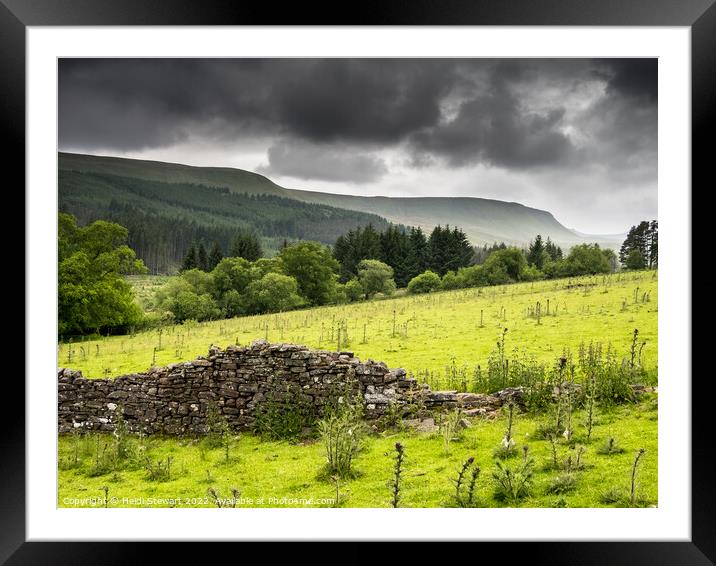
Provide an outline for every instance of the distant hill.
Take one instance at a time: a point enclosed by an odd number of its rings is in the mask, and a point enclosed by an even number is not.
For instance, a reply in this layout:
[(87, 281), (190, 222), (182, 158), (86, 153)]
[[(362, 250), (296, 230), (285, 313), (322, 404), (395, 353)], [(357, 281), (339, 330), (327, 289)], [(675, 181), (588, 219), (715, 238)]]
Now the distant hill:
[(310, 239), (331, 245), (338, 236), (355, 227), (373, 224), (379, 231), (388, 227), (388, 221), (376, 215), (302, 201), (272, 194), (232, 193), (228, 188), (181, 182), (167, 182), (114, 174), (60, 169), (58, 173), (59, 189), (59, 211), (73, 214), (82, 225), (98, 219), (114, 221), (128, 228), (130, 245), (153, 273), (170, 273), (176, 270), (189, 247), (196, 242), (204, 242), (207, 249), (216, 241), (226, 253), (238, 231), (253, 232), (261, 238), (265, 252), (274, 252), (286, 241)]
[(428, 230), (439, 224), (461, 227), (476, 246), (497, 241), (515, 245), (526, 245), (537, 233), (567, 248), (579, 243), (595, 241), (611, 248), (620, 244), (613, 236), (586, 236), (569, 229), (558, 222), (549, 212), (525, 206), (518, 203), (488, 199), (467, 197), (368, 197), (341, 195), (284, 188), (262, 175), (238, 169), (191, 166), (151, 161), (60, 153), (58, 161), (60, 170), (114, 175), (173, 184), (179, 183), (228, 188), (231, 192), (259, 195), (271, 195), (311, 203), (376, 215), (394, 223), (421, 227)]

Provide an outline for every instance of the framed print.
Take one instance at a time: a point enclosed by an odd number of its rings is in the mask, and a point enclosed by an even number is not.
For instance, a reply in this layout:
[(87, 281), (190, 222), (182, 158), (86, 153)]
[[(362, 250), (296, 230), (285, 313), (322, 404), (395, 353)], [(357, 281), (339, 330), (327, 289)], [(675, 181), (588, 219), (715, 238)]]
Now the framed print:
[(692, 374), (691, 297), (691, 189), (705, 170), (712, 98), (715, 9), (711, 2), (631, 2), (622, 7), (549, 2), (424, 5), (361, 4), (351, 22), (304, 12), (278, 22), (261, 7), (222, 9), (218, 3), (162, 2), (141, 9), (131, 3), (54, 4), (5, 1), (1, 8), (7, 164), (26, 188), (26, 381), (6, 430), (3, 555), (9, 562), (98, 560), (115, 552), (143, 553), (129, 541), (363, 541), (520, 542), (508, 549), (539, 561), (709, 563), (715, 558), (707, 386)]

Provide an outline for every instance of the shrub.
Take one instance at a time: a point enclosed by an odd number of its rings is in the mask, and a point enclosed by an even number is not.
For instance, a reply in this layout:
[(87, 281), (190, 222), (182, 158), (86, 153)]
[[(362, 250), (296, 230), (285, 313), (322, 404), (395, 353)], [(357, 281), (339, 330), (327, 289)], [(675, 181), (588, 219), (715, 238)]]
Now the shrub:
[(285, 439), (290, 440), (297, 438), (303, 433), (304, 429), (312, 427), (315, 423), (316, 418), (314, 406), (298, 391), (287, 384), (283, 385), (276, 383), (255, 409), (255, 419), (253, 425), (254, 431), (261, 436), (275, 440)]
[(443, 439), (443, 447), (445, 454), (450, 454), (450, 443), (455, 439), (460, 437), (462, 430), (460, 425), (460, 421), (462, 417), (462, 413), (459, 408), (450, 412), (443, 416), (439, 426), (440, 433)]
[(365, 259), (360, 261), (357, 267), (358, 273), (358, 279), (362, 288), (366, 298), (368, 298), (380, 293), (386, 296), (390, 296), (396, 290), (396, 285), (393, 279), (394, 273), (392, 267), (378, 260), (372, 259)]
[(545, 278), (545, 274), (536, 267), (534, 265), (530, 265), (525, 268), (521, 275), (521, 280), (528, 282), (533, 281), (537, 281), (541, 280)]
[(441, 288), (444, 290), (452, 290), (457, 289), (463, 287), (462, 281), (454, 271), (448, 271), (443, 277), (441, 283)]
[(469, 287), (479, 287), (488, 285), (488, 280), (486, 272), (481, 265), (472, 265), (474, 266), (460, 268), (457, 273), (459, 279), (462, 287), (466, 288)]
[(533, 462), (525, 449), (522, 461), (518, 464), (511, 467), (499, 461), (495, 462), (496, 467), (492, 475), (495, 487), (494, 496), (496, 500), (506, 502), (510, 504), (517, 504), (522, 499), (528, 496), (531, 491), (533, 471)]
[(171, 478), (171, 466), (173, 462), (173, 456), (169, 456), (164, 460), (159, 459), (155, 462), (148, 457), (145, 462), (145, 467), (147, 474), (147, 479), (150, 481), (160, 481), (158, 482), (169, 481)]
[(278, 255), (285, 274), (294, 277), (297, 282), (299, 294), (311, 305), (320, 305), (328, 303), (335, 293), (335, 288), (337, 281), (337, 273), (341, 265), (333, 258), (330, 249), (317, 242), (302, 241), (283, 248)]
[(567, 473), (561, 474), (551, 479), (546, 489), (546, 493), (551, 494), (562, 494), (571, 492), (575, 490), (577, 486), (577, 479), (575, 473)]
[(116, 452), (110, 448), (112, 448), (108, 442), (101, 442), (99, 435), (95, 439), (95, 450), (91, 468), (88, 473), (88, 477), (94, 477), (104, 475), (115, 470), (117, 463)]
[(342, 478), (349, 477), (352, 472), (353, 458), (360, 448), (362, 440), (366, 432), (365, 425), (361, 419), (361, 413), (357, 406), (348, 406), (341, 410), (332, 412), (318, 422), (318, 429), (324, 445), (329, 473)]
[(345, 283), (344, 287), (346, 295), (348, 301), (352, 302), (360, 300), (363, 296), (363, 288), (360, 282), (357, 278), (354, 278)]
[(298, 293), (298, 284), (293, 277), (276, 273), (268, 273), (260, 279), (252, 282), (246, 288), (247, 302), (247, 311), (253, 313), (280, 312), (294, 309), (302, 306), (304, 302)]
[(486, 271), (488, 280), (492, 285), (507, 283), (513, 281), (520, 281), (527, 266), (525, 257), (521, 250), (514, 248), (505, 248), (507, 249), (494, 251), (487, 259), (483, 265), (483, 269)]
[(557, 271), (559, 276), (566, 277), (585, 275), (593, 275), (603, 273), (608, 273), (612, 271), (609, 260), (610, 254), (601, 249), (598, 244), (581, 244), (572, 247), (567, 257), (558, 263)]
[(425, 271), (425, 272), (411, 279), (408, 285), (408, 292), (412, 294), (417, 294), (428, 293), (439, 289), (441, 285), (441, 280), (439, 275), (432, 271)]
[(162, 308), (171, 312), (178, 323), (191, 319), (200, 321), (219, 318), (222, 312), (212, 295), (205, 291), (204, 280), (211, 275), (195, 270), (184, 272), (181, 277), (174, 278), (157, 291), (157, 302)]
[(597, 449), (597, 453), (603, 455), (609, 455), (623, 453), (624, 449), (618, 445), (617, 441), (613, 437), (609, 437), (604, 443), (604, 444)]

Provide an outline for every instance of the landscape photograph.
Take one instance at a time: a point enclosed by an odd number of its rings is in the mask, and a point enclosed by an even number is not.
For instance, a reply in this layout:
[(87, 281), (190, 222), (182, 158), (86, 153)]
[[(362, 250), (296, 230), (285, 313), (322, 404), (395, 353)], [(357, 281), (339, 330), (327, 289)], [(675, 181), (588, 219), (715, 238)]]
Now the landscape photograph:
[(658, 183), (657, 172), (658, 58), (59, 58), (57, 177), (57, 506), (63, 508), (603, 508), (658, 508)]

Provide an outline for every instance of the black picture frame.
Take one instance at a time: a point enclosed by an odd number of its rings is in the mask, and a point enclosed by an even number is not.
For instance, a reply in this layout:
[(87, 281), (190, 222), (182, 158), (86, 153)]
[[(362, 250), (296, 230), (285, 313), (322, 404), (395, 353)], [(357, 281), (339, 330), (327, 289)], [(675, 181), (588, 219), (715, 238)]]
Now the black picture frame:
[[(0, 0), (0, 115), (6, 148), (4, 152), (5, 178), (11, 173), (15, 186), (25, 186), (25, 34), (27, 26), (176, 25), (419, 25), (687, 26), (691, 28), (692, 86), (692, 187), (706, 184), (712, 159), (710, 145), (714, 123), (712, 108), (716, 97), (716, 0), (497, 0), (481, 1), (459, 0), (365, 0), (351, 4), (335, 3), (331, 5), (297, 3), (278, 6), (267, 3), (228, 2), (220, 0)], [(716, 473), (707, 379), (692, 379), (692, 537), (690, 542), (540, 542), (510, 543), (510, 563), (522, 555), (532, 563), (570, 564), (710, 564), (716, 562), (716, 499), (713, 488)], [(10, 564), (143, 563), (150, 548), (161, 544), (162, 561), (205, 560), (215, 554), (214, 548), (207, 555), (206, 545), (114, 542), (106, 543), (54, 542), (25, 542), (25, 432), (24, 389), (15, 377), (20, 390), (12, 396), (13, 403), (4, 403), (4, 432), (1, 438), (0, 467), (3, 480), (0, 484), (0, 560)], [(363, 562), (377, 558), (390, 559), (397, 550), (395, 545), (377, 551), (369, 541), (341, 554), (343, 561)], [(271, 559), (289, 559), (293, 550), (275, 543), (271, 549)], [(463, 546), (449, 550), (456, 560), (461, 550), (476, 560), (481, 558), (472, 546)], [(503, 552), (504, 543), (482, 543), (492, 549)], [(316, 559), (333, 554), (328, 550), (310, 553)], [(18, 206), (24, 211), (24, 198)]]

